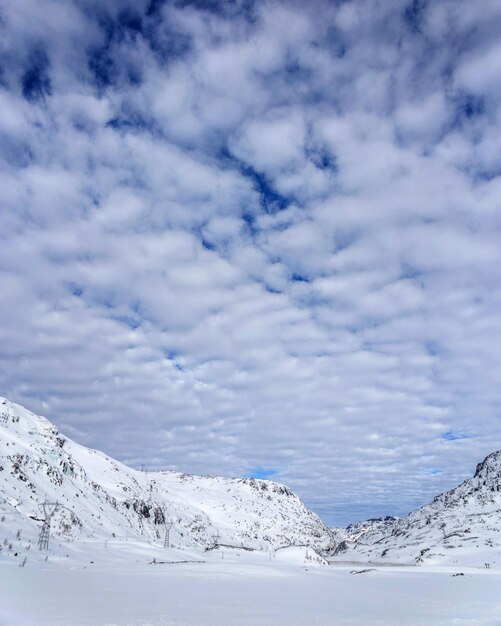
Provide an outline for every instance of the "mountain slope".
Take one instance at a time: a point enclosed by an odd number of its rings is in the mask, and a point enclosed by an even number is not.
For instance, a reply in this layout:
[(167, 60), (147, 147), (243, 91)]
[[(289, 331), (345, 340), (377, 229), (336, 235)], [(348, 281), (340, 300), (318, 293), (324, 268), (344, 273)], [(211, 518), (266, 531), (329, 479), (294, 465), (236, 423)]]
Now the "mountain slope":
[(50, 532), (68, 540), (89, 538), (138, 537), (152, 541), (161, 541), (164, 535), (164, 520), (172, 520), (171, 542), (179, 546), (209, 548), (217, 544), (262, 549), (275, 548), (286, 545), (309, 545), (318, 549), (325, 549), (332, 543), (332, 535), (317, 515), (307, 509), (298, 497), (285, 486), (266, 480), (192, 476), (175, 472), (141, 472), (128, 467), (98, 451), (85, 448), (62, 435), (48, 420), (0, 397), (0, 497), (0, 511), (23, 529), (39, 531), (42, 516), (40, 506), (43, 501), (59, 502), (61, 506), (54, 516)]
[(466, 480), (457, 487), (434, 498), (433, 502), (412, 512), (406, 517), (380, 520), (373, 524), (357, 525), (346, 530), (346, 541), (348, 548), (341, 557), (345, 559), (350, 558), (368, 560), (412, 563), (431, 562), (471, 562), (480, 565), (491, 562), (501, 563), (501, 450), (488, 455), (482, 463), (478, 464), (474, 476)]

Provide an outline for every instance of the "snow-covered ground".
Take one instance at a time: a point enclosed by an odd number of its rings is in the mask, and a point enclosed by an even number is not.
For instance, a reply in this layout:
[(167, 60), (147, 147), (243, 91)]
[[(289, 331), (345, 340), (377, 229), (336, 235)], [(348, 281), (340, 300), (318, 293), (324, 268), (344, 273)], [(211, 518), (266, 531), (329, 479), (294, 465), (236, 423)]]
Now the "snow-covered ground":
[[(165, 549), (138, 542), (94, 542), (71, 543), (67, 560), (50, 556), (48, 561), (28, 559), (24, 568), (14, 559), (0, 560), (0, 626), (78, 626), (263, 625), (417, 625), (501, 625), (501, 569), (450, 568), (380, 566), (355, 574), (365, 567), (346, 563), (327, 566), (306, 558), (306, 548), (291, 548), (277, 551), (274, 557), (267, 553), (236, 550), (216, 550), (205, 553), (179, 549)], [(462, 571), (464, 576), (453, 576)]]
[[(403, 519), (371, 520), (332, 532), (285, 486), (270, 481), (191, 476), (174, 472), (138, 472), (99, 452), (88, 449), (64, 437), (50, 422), (0, 397), (0, 626), (43, 626), (296, 625), (466, 625), (501, 626), (501, 452), (490, 455), (478, 467), (474, 477)], [(52, 519), (50, 545), (48, 551), (37, 549), (43, 519), (41, 504), (46, 500), (60, 504)], [(171, 548), (163, 548), (165, 524), (172, 520)]]

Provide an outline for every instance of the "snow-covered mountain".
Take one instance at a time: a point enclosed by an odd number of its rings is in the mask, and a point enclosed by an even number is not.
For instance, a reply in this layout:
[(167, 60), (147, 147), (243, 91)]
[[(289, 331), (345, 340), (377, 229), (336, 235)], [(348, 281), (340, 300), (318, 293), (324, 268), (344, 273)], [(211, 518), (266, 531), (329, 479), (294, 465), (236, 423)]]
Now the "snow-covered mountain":
[(404, 518), (385, 518), (354, 525), (346, 529), (345, 541), (347, 549), (343, 551), (342, 558), (369, 561), (383, 561), (408, 563), (470, 562), (477, 562), (481, 565), (491, 562), (501, 563), (501, 450), (488, 455), (477, 467), (474, 476), (466, 480), (456, 488), (435, 497), (433, 502), (414, 511)]
[(392, 516), (384, 516), (386, 517), (373, 518), (355, 523), (351, 524), (342, 531), (343, 539), (353, 542), (358, 541), (364, 535), (368, 533), (383, 532), (390, 526), (394, 524), (399, 518)]
[(308, 545), (317, 549), (327, 549), (332, 542), (332, 535), (317, 515), (307, 509), (300, 499), (285, 486), (266, 480), (194, 476), (171, 471), (143, 472), (132, 469), (98, 451), (86, 448), (65, 437), (48, 420), (0, 397), (0, 514), (26, 535), (40, 529), (42, 517), (40, 506), (45, 500), (61, 504), (52, 521), (51, 533), (67, 539), (136, 537), (152, 541), (161, 541), (164, 535), (164, 520), (174, 521), (170, 536), (173, 545), (190, 547), (209, 548), (217, 544), (263, 549), (292, 545)]

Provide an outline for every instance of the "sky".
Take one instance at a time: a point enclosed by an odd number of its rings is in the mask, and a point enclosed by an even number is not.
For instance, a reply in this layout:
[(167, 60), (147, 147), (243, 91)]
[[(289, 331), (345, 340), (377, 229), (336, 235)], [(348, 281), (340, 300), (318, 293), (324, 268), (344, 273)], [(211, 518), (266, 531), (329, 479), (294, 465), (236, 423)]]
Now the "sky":
[(69, 437), (107, 453), (132, 466), (228, 476), (257, 476), (286, 483), (329, 524), (338, 526), (369, 517), (404, 514), (469, 476), (485, 455), (501, 447), (501, 8), (499, 0), (353, 0), (299, 2), (274, 0), (180, 1), (144, 0), (0, 0), (0, 394), (50, 419)]

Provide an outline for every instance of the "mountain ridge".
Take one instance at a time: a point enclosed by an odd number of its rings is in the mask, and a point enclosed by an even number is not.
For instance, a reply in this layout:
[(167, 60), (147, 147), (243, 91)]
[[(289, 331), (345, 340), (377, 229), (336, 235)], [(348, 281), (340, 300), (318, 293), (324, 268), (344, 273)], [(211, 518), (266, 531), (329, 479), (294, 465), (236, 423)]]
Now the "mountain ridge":
[(165, 520), (173, 520), (172, 541), (178, 545), (208, 549), (218, 542), (255, 549), (275, 549), (285, 545), (308, 545), (318, 550), (328, 549), (332, 542), (332, 534), (316, 514), (309, 510), (287, 486), (268, 480), (249, 478), (228, 478), (190, 475), (173, 471), (144, 472), (130, 468), (100, 451), (87, 448), (62, 435), (52, 422), (0, 397), (0, 491), (4, 496), (4, 507), (13, 507), (26, 525), (40, 523), (40, 504), (46, 500), (59, 501), (60, 507), (54, 518), (51, 532), (68, 540), (90, 537), (136, 536), (153, 542), (162, 540)]
[(386, 518), (358, 523), (346, 529), (342, 538), (344, 542), (342, 558), (362, 559), (366, 561), (386, 561), (408, 563), (441, 563), (472, 559), (480, 564), (491, 562), (501, 562), (501, 451), (495, 451), (486, 456), (476, 467), (474, 474), (455, 487), (434, 497), (432, 501), (401, 518)]

